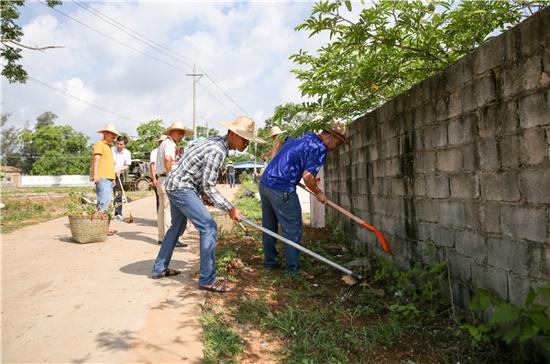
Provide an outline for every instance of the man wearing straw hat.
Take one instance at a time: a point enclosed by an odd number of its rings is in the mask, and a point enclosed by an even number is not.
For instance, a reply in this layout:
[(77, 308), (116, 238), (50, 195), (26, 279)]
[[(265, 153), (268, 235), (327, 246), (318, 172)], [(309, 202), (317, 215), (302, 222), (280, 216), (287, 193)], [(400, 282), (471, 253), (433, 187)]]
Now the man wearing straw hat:
[(222, 137), (211, 137), (202, 142), (187, 148), (181, 160), (167, 177), (165, 183), (165, 187), (171, 205), (172, 223), (165, 237), (149, 278), (157, 279), (182, 273), (168, 267), (179, 235), (183, 232), (189, 218), (200, 233), (200, 262), (199, 289), (217, 292), (227, 292), (231, 290), (223, 279), (216, 276), (216, 269), (215, 252), (217, 237), (217, 226), (215, 221), (204, 204), (212, 204), (228, 213), (229, 217), (236, 221), (240, 221), (240, 212), (216, 188), (219, 173), (230, 149), (242, 151), (247, 147), (250, 141), (262, 143), (264, 141), (254, 136), (254, 121), (246, 116), (240, 116), (230, 122), (222, 122), (228, 129), (227, 135)]
[(156, 172), (156, 168), (155, 166), (159, 147), (163, 140), (167, 138), (167, 136), (163, 134), (161, 134), (159, 138), (155, 141), (158, 145), (156, 148), (151, 151), (150, 156), (150, 165), (149, 165), (152, 184), (153, 186), (156, 198), (156, 210), (158, 213), (159, 205), (159, 197), (157, 189), (157, 181), (158, 183)]
[[(157, 175), (157, 191), (159, 198), (159, 205), (157, 213), (158, 244), (161, 244), (166, 232), (170, 226), (170, 204), (163, 183), (167, 176), (174, 166), (176, 161), (176, 152), (177, 144), (187, 135), (191, 135), (192, 131), (184, 127), (181, 122), (174, 122), (162, 133), (167, 136), (161, 143), (158, 149), (155, 167)], [(176, 247), (184, 247), (188, 245), (178, 242)]]
[[(95, 215), (104, 218), (112, 199), (113, 187), (113, 183), (115, 179), (115, 169), (114, 156), (111, 148), (111, 144), (119, 134), (112, 124), (106, 124), (104, 128), (97, 132), (103, 134), (103, 139), (94, 144), (92, 148), (91, 173), (91, 178), (95, 184), (97, 197), (97, 211)], [(109, 235), (113, 235), (116, 231), (109, 231)]]
[[(326, 160), (327, 151), (334, 150), (343, 143), (349, 143), (345, 136), (347, 130), (345, 124), (334, 121), (319, 134), (308, 132), (297, 138), (287, 140), (279, 151), (268, 165), (260, 180), (260, 192), (262, 208), (262, 226), (274, 232), (278, 232), (278, 224), (282, 225), (283, 237), (300, 244), (302, 232), (302, 211), (296, 189), (297, 185), (303, 177), (306, 186), (315, 193), (316, 197), (323, 204), (328, 199), (318, 186), (315, 177)], [(275, 246), (276, 239), (264, 233), (263, 237), (264, 255), (264, 266), (269, 269), (276, 269), (280, 268), (277, 250)], [(285, 258), (285, 269), (288, 275), (294, 276), (298, 274), (300, 269), (299, 250), (285, 244), (284, 250)]]
[(275, 127), (272, 127), (270, 132), (270, 136), (273, 141), (273, 145), (271, 150), (267, 152), (262, 155), (262, 159), (266, 160), (274, 157), (280, 149), (284, 143), (284, 141), (279, 138), (279, 136), (282, 132), (282, 130), (277, 126), (273, 126)]

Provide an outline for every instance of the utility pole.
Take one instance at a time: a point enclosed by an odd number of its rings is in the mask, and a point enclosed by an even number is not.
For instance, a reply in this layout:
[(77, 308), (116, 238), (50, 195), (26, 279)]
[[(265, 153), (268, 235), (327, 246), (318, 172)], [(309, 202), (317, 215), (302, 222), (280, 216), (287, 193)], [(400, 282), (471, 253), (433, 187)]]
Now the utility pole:
[(206, 138), (210, 137), (209, 136), (208, 122), (209, 121), (205, 120), (206, 124)]
[(193, 78), (193, 136), (195, 140), (197, 138), (196, 121), (196, 85), (200, 79), (203, 75), (202, 73), (197, 73), (196, 70), (196, 64), (194, 64), (193, 69), (193, 73), (191, 74), (185, 74), (188, 76), (192, 76)]

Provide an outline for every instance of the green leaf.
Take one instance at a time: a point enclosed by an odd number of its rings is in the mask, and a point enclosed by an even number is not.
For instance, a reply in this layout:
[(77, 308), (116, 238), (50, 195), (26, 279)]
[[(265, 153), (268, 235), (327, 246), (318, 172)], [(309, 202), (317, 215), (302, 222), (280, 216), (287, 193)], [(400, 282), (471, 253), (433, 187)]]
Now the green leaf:
[(542, 346), (547, 353), (548, 354), (550, 354), (550, 337), (546, 336), (547, 337), (543, 337), (540, 342)]
[(520, 337), (518, 341), (523, 342), (531, 338), (536, 335), (539, 331), (539, 327), (536, 326), (530, 323), (524, 327), (523, 332)]
[(538, 327), (544, 332), (550, 332), (550, 319), (546, 314), (544, 311), (529, 311), (528, 316), (534, 324)]
[(519, 325), (516, 325), (514, 326), (508, 330), (506, 330), (502, 336), (502, 337), (508, 345), (509, 344), (515, 340), (521, 333), (521, 329)]
[(529, 291), (528, 295), (526, 299), (525, 305), (528, 306), (530, 306), (533, 302), (536, 297), (536, 293), (535, 293), (534, 289), (531, 288)]
[(489, 322), (496, 323), (501, 323), (510, 322), (518, 319), (520, 315), (520, 309), (511, 305), (507, 303), (503, 303), (496, 306), (493, 314)]
[(469, 306), (471, 310), (479, 311), (483, 311), (485, 310), (490, 306), (491, 302), (491, 297), (487, 290), (483, 289), (480, 289), (474, 296), (471, 301)]
[(345, 3), (345, 5), (348, 11), (352, 11), (352, 5), (350, 0), (346, 0)]

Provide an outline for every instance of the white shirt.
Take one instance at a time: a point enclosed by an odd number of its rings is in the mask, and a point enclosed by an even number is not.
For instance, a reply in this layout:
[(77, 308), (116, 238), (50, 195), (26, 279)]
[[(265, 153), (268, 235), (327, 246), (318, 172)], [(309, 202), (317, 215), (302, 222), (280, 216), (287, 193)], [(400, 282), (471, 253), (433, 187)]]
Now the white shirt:
[(156, 161), (159, 147), (158, 147), (151, 151), (150, 156), (150, 164), (156, 164)]
[(163, 141), (158, 148), (155, 166), (157, 175), (165, 174), (167, 173), (165, 165), (165, 156), (170, 156), (175, 164), (176, 147), (176, 143), (169, 137)]
[(131, 165), (131, 153), (125, 148), (120, 152), (118, 152), (118, 150), (116, 146), (115, 146), (111, 148), (114, 156), (115, 166), (115, 172), (119, 172), (125, 169), (123, 167)]

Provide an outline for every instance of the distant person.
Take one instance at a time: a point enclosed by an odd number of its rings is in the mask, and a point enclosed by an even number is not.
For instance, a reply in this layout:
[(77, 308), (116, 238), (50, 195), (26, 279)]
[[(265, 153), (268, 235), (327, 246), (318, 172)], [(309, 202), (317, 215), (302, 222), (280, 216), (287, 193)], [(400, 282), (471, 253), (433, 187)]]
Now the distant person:
[(271, 131), (270, 136), (273, 141), (272, 149), (262, 155), (262, 160), (266, 161), (273, 158), (281, 148), (284, 143), (284, 141), (279, 137), (282, 133), (282, 131), (279, 127), (275, 126), (270, 129), (272, 130)]
[[(299, 244), (302, 236), (302, 213), (296, 187), (302, 178), (307, 186), (322, 204), (328, 199), (316, 183), (316, 175), (325, 162), (328, 151), (334, 150), (343, 143), (350, 144), (345, 135), (347, 130), (346, 126), (340, 122), (334, 121), (319, 134), (308, 132), (297, 138), (287, 140), (265, 169), (260, 181), (260, 190), (262, 213), (262, 226), (274, 232), (278, 232), (278, 224), (282, 225), (282, 235), (286, 238)], [(264, 261), (264, 267), (271, 269), (276, 269), (280, 268), (278, 253), (276, 249), (276, 239), (267, 234), (263, 233)], [(299, 274), (300, 269), (299, 250), (286, 244), (284, 248), (286, 273), (293, 277)]]
[(125, 136), (119, 135), (116, 139), (116, 146), (112, 147), (115, 163), (115, 173), (117, 177), (114, 182), (113, 190), (115, 195), (114, 201), (115, 209), (114, 219), (123, 220), (122, 213), (123, 203), (122, 188), (121, 183), (124, 183), (125, 177), (125, 172), (131, 164), (131, 154), (129, 150), (125, 148), (128, 140)]
[[(92, 216), (97, 217), (102, 219), (107, 218), (107, 214), (112, 198), (114, 181), (116, 177), (114, 156), (111, 148), (111, 144), (119, 134), (112, 124), (106, 124), (104, 128), (97, 132), (103, 134), (103, 139), (95, 143), (92, 148), (91, 171), (91, 178), (95, 184), (97, 199), (97, 212)], [(113, 235), (117, 230), (108, 230), (108, 235)]]
[(150, 156), (150, 166), (149, 164), (151, 178), (153, 189), (155, 193), (156, 199), (156, 210), (158, 213), (159, 205), (159, 197), (157, 189), (157, 185), (158, 181), (156, 173), (156, 168), (155, 166), (159, 147), (160, 143), (167, 138), (167, 136), (163, 134), (156, 140), (157, 146), (157, 147), (151, 151)]
[[(185, 135), (191, 135), (192, 131), (184, 127), (182, 123), (178, 122), (174, 122), (162, 133), (167, 136), (161, 143), (158, 150), (155, 166), (157, 177), (157, 190), (159, 197), (159, 207), (157, 213), (158, 244), (161, 244), (170, 225), (171, 218), (170, 205), (164, 186), (164, 182), (167, 176), (175, 165), (176, 159), (176, 152), (177, 144), (182, 140)], [(176, 247), (186, 247), (187, 244), (178, 242)]]
[(233, 289), (227, 286), (226, 281), (216, 276), (216, 258), (217, 224), (204, 204), (212, 204), (228, 213), (229, 218), (240, 222), (240, 211), (229, 202), (216, 188), (218, 175), (230, 149), (242, 151), (249, 145), (249, 141), (264, 142), (254, 136), (254, 121), (248, 117), (240, 116), (233, 121), (221, 124), (228, 128), (227, 135), (222, 137), (214, 136), (195, 146), (188, 148), (181, 161), (168, 176), (165, 182), (165, 186), (171, 206), (172, 218), (172, 223), (165, 237), (149, 278), (156, 279), (180, 274), (181, 272), (169, 267), (173, 251), (176, 244), (178, 235), (183, 232), (189, 218), (200, 234), (200, 258), (199, 289), (215, 292), (227, 292)]
[(227, 178), (229, 185), (230, 183), (230, 188), (233, 188), (235, 184), (235, 167), (233, 166), (233, 162), (230, 160), (227, 165), (226, 170)]
[(183, 155), (185, 148), (182, 146), (178, 146), (176, 149), (176, 162), (177, 164)]

